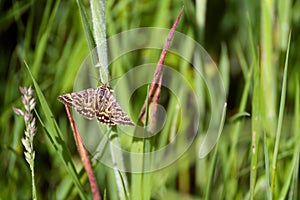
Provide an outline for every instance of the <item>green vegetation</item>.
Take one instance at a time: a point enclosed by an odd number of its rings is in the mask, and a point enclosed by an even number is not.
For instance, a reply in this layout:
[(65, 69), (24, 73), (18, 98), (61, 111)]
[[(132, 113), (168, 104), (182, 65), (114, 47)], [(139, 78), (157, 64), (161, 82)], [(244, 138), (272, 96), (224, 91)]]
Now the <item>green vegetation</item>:
[[(32, 199), (32, 173), (24, 155), (25, 150), (22, 143), (25, 127), (23, 119), (14, 113), (13, 107), (23, 108), (19, 87), (32, 85), (35, 92), (35, 102), (34, 114), (37, 128), (33, 143), (35, 155), (34, 164), (34, 176), (37, 199), (89, 199), (93, 197), (88, 178), (79, 156), (64, 107), (57, 99), (60, 94), (71, 92), (80, 66), (93, 47), (105, 38), (133, 28), (148, 27), (171, 28), (183, 5), (185, 8), (176, 30), (192, 38), (204, 47), (216, 63), (221, 74), (227, 95), (227, 107), (224, 128), (218, 142), (209, 154), (203, 158), (198, 157), (202, 137), (200, 133), (191, 147), (177, 162), (153, 172), (137, 173), (127, 173), (119, 171), (117, 167), (110, 168), (90, 156), (97, 183), (102, 199), (282, 199), (299, 199), (300, 105), (300, 61), (298, 48), (300, 27), (300, 1), (283, 0), (273, 1), (216, 1), (153, 1), (149, 0), (139, 1), (107, 1), (104, 14), (98, 1), (32, 1), (22, 0), (18, 1), (0, 1), (0, 37), (1, 109), (0, 128), (1, 132), (0, 149), (0, 199)], [(179, 119), (180, 114), (185, 113), (179, 106), (177, 98), (162, 87), (161, 103), (166, 109), (167, 117), (163, 129), (151, 139), (137, 139), (125, 134), (115, 127), (104, 129), (112, 143), (127, 150), (140, 153), (154, 151), (170, 143), (176, 134), (179, 124), (183, 124), (188, 136), (189, 120), (193, 119), (193, 110), (189, 110), (185, 118)], [(189, 62), (170, 52), (166, 57), (165, 64), (177, 70), (186, 79), (197, 94), (203, 94), (198, 101), (200, 109), (199, 123), (205, 129), (213, 113), (210, 105), (219, 100), (210, 98), (202, 81), (197, 78)], [(118, 59), (109, 67), (109, 71), (102, 71), (102, 83), (111, 80), (112, 88), (119, 77), (142, 63), (157, 63), (161, 50), (142, 49), (129, 53)], [(117, 96), (130, 100), (130, 115), (133, 121), (137, 121), (141, 108), (149, 91), (149, 86), (139, 88), (130, 99), (128, 89), (132, 83), (128, 81)], [(111, 148), (111, 154), (116, 160), (115, 165), (127, 165), (126, 160)], [(179, 44), (186, 47), (186, 57), (197, 60), (192, 47), (187, 44)], [(181, 89), (178, 95), (184, 106), (189, 102), (187, 91)], [(153, 158), (149, 157), (131, 165), (142, 165), (144, 170)], [(146, 38), (141, 36), (138, 40), (155, 43), (156, 37)], [(183, 139), (178, 142), (178, 148), (187, 142)], [(146, 106), (146, 114), (151, 113), (151, 106)], [(170, 79), (170, 84), (176, 87), (176, 80)], [(97, 34), (92, 31), (94, 26), (99, 27)], [(149, 74), (148, 80), (152, 80), (153, 75)], [(102, 141), (105, 147), (107, 141)]]

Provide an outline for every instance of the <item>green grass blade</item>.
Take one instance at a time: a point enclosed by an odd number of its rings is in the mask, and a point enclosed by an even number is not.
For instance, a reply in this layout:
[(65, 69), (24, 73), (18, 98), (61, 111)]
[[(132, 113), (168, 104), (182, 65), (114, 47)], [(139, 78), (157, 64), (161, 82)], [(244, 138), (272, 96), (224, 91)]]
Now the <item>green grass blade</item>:
[(43, 31), (40, 36), (40, 39), (38, 40), (36, 49), (34, 53), (34, 60), (33, 62), (31, 71), (34, 77), (36, 77), (39, 73), (40, 67), (42, 66), (42, 62), (44, 55), (46, 51), (46, 48), (48, 44), (48, 38), (51, 30), (52, 30), (54, 22), (57, 12), (60, 2), (61, 1), (56, 1), (55, 5), (49, 18), (47, 17), (49, 16), (43, 16), (43, 19), (41, 27), (45, 26), (46, 27), (45, 30), (42, 28), (40, 28), (40, 31)]
[[(147, 197), (149, 197), (150, 193), (151, 186), (144, 183), (149, 183), (150, 177), (150, 175), (145, 174), (141, 173), (139, 174), (132, 174), (131, 177), (132, 180), (131, 184), (131, 198), (134, 199), (143, 199)], [(132, 152), (136, 152), (141, 154), (145, 152), (146, 151), (150, 151), (151, 147), (151, 145), (148, 139), (146, 138), (141, 139), (137, 138), (134, 138), (131, 146), (131, 150)], [(146, 107), (145, 114), (145, 118), (144, 131), (148, 131), (144, 134), (149, 134), (148, 127), (147, 129), (149, 117), (149, 93), (150, 85), (147, 85), (147, 90), (145, 102)], [(144, 157), (144, 158), (139, 161), (133, 161), (132, 164), (139, 166), (143, 171), (145, 168), (145, 162), (150, 162), (150, 160)]]
[(266, 199), (271, 200), (272, 198), (272, 194), (270, 188), (270, 178), (271, 180), (270, 172), (269, 161), (268, 148), (267, 144), (266, 133), (264, 133), (264, 159), (265, 157), (264, 161), (265, 165), (266, 181), (267, 184), (266, 189)]
[[(212, 185), (212, 180), (213, 182), (215, 168), (218, 149), (219, 146), (219, 142), (217, 142), (215, 148), (212, 159), (210, 165), (209, 169), (208, 181), (205, 194), (205, 198), (203, 199), (207, 200), (211, 198), (210, 195), (211, 195)], [(225, 104), (223, 108), (222, 116), (220, 125), (221, 124), (224, 124), (226, 116), (226, 112), (227, 104)], [(218, 135), (220, 135), (223, 129), (223, 126), (220, 126)]]
[(259, 67), (257, 63), (255, 63), (254, 70), (254, 85), (252, 103), (252, 137), (251, 162), (250, 183), (250, 199), (254, 199), (254, 192), (256, 180), (257, 170), (258, 153), (259, 149), (259, 142), (261, 133), (261, 129), (260, 104), (260, 94), (259, 82), (260, 78), (259, 71)]
[(294, 122), (295, 144), (294, 152), (293, 157), (293, 174), (291, 186), (290, 185), (289, 199), (298, 199), (298, 187), (299, 163), (300, 143), (298, 142), (300, 139), (300, 123), (299, 125), (300, 117), (300, 85), (298, 75), (296, 79), (295, 99), (295, 104), (294, 111), (295, 115)]
[(230, 62), (228, 54), (228, 52), (226, 44), (222, 43), (221, 49), (220, 64), (219, 63), (220, 72), (222, 76), (224, 86), (226, 93), (227, 95), (229, 91), (230, 77)]
[(112, 168), (116, 183), (116, 188), (118, 195), (119, 199), (127, 199), (129, 196), (128, 181), (125, 173), (119, 171), (119, 168), (124, 169), (124, 159), (122, 153), (123, 152), (120, 152), (119, 148), (115, 148), (114, 146), (120, 147), (121, 145), (119, 137), (115, 127), (114, 125), (109, 133), (109, 137), (111, 141), (109, 144), (112, 159), (113, 169)]
[(202, 43), (204, 40), (205, 26), (206, 18), (207, 0), (203, 0), (205, 1), (197, 1), (195, 2), (195, 6), (196, 22), (198, 27), (197, 30), (199, 30), (199, 34), (198, 41)]
[(281, 136), (283, 121), (284, 110), (285, 104), (286, 95), (287, 85), (287, 76), (288, 64), (290, 47), (291, 35), (291, 33), (290, 33), (286, 55), (284, 70), (282, 88), (281, 93), (281, 97), (280, 104), (278, 121), (277, 125), (276, 138), (273, 156), (272, 167), (272, 175), (271, 188), (272, 192), (274, 192), (275, 180), (277, 163), (277, 159), (279, 148), (279, 143), (281, 140)]
[(295, 168), (299, 167), (296, 164), (299, 158), (298, 150), (298, 146), (300, 145), (295, 145), (293, 156), (292, 162), (289, 163), (286, 168), (287, 168), (288, 173), (287, 174), (285, 177), (285, 181), (283, 187), (281, 189), (279, 199), (287, 199), (287, 195), (290, 188), (291, 188), (291, 184), (292, 178), (293, 177)]
[(285, 50), (287, 48), (287, 44), (286, 41), (287, 41), (289, 36), (289, 32), (292, 16), (292, 1), (290, 0), (279, 0), (281, 1), (277, 1), (278, 15), (278, 19), (279, 35), (278, 40), (279, 38), (278, 44), (279, 42), (279, 47), (281, 50)]
[[(241, 131), (242, 125), (241, 121), (237, 121), (232, 129), (232, 134), (233, 136), (232, 141), (230, 146), (229, 159), (225, 167), (224, 177), (225, 181), (229, 181), (236, 182), (237, 180), (236, 175), (237, 177), (237, 170), (231, 170), (237, 166), (235, 165), (237, 161), (235, 160), (237, 152), (237, 147), (238, 143), (239, 135)], [(246, 82), (244, 87), (241, 101), (239, 107), (238, 112), (243, 112), (245, 111), (246, 105), (250, 90), (250, 87), (252, 82), (253, 66), (249, 69), (247, 76)], [(227, 186), (225, 183), (224, 186), (225, 191), (227, 190)], [(230, 193), (226, 193), (226, 195), (230, 195)], [(226, 198), (232, 198), (230, 197), (226, 196), (228, 197)]]
[(250, 113), (246, 112), (239, 112), (241, 113), (237, 113), (231, 117), (229, 117), (231, 118), (227, 121), (231, 123), (235, 122), (235, 121), (240, 119), (241, 118), (245, 117), (249, 117), (252, 115)]
[[(151, 142), (153, 138), (150, 137), (150, 133), (151, 134), (147, 127), (149, 123), (149, 100), (148, 96), (150, 88), (150, 85), (148, 85), (147, 90), (147, 94), (145, 104), (146, 102), (145, 121), (145, 126), (144, 124), (146, 138), (143, 138), (143, 144), (144, 148), (143, 151), (144, 155), (145, 155), (146, 152), (146, 156), (144, 156), (143, 157), (143, 172), (146, 172), (145, 167), (151, 165), (152, 160), (150, 154), (147, 156), (147, 153), (149, 153), (153, 147), (151, 144), (153, 142)], [(143, 199), (150, 199), (151, 197), (151, 173), (142, 173), (141, 176), (142, 183), (142, 187)]]
[(90, 3), (91, 10), (92, 16), (93, 29), (95, 44), (96, 42), (96, 50), (98, 58), (97, 63), (99, 63), (99, 69), (100, 81), (103, 83), (107, 83), (109, 79), (108, 64), (108, 59), (106, 37), (106, 1), (104, 0), (91, 0)]
[(96, 46), (96, 43), (95, 43), (92, 31), (92, 29), (88, 21), (88, 18), (85, 11), (83, 6), (81, 2), (81, 0), (78, 0), (76, 1), (78, 6), (82, 22), (85, 33), (86, 38), (88, 42), (88, 45), (91, 52)]
[(273, 24), (274, 13), (273, 8), (274, 1), (262, 0), (261, 3), (261, 60), (260, 65), (261, 63), (261, 96), (263, 100), (261, 108), (264, 114), (262, 116), (262, 120), (267, 133), (274, 136), (276, 129), (276, 123), (275, 125), (276, 117), (276, 101), (277, 103), (276, 94), (276, 72), (275, 74), (277, 68), (276, 63), (272, 63), (273, 57), (273, 42), (272, 44), (273, 38), (273, 28), (272, 24)]
[(262, 133), (261, 120), (261, 112), (260, 108), (261, 104), (260, 99), (261, 101), (260, 94), (260, 83), (259, 85), (260, 80), (259, 61), (258, 61), (255, 49), (255, 43), (253, 39), (251, 23), (250, 22), (249, 16), (248, 15), (249, 28), (250, 46), (251, 52), (252, 62), (254, 73), (253, 87), (252, 106), (252, 125), (251, 123), (252, 129), (251, 161), (250, 182), (250, 199), (254, 199), (255, 193), (255, 189), (258, 164), (259, 140)]

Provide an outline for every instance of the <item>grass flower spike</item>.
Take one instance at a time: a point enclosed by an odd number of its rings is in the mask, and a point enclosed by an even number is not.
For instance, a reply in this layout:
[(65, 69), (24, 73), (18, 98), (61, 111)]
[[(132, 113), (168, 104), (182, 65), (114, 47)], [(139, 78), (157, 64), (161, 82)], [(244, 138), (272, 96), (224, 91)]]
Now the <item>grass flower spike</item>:
[(32, 112), (35, 107), (36, 103), (33, 95), (34, 91), (31, 86), (29, 88), (25, 87), (20, 87), (20, 90), (23, 95), (22, 98), (22, 102), (24, 106), (25, 110), (26, 111), (22, 111), (21, 109), (13, 107), (14, 112), (18, 115), (23, 116), (25, 123), (25, 132), (24, 130), (25, 135), (26, 136), (21, 139), (23, 146), (24, 146), (26, 151), (24, 152), (26, 161), (28, 162), (30, 167), (32, 179), (32, 185), (33, 199), (36, 199), (36, 194), (34, 176), (34, 165), (35, 153), (33, 149), (33, 139), (36, 133), (36, 120), (34, 117)]

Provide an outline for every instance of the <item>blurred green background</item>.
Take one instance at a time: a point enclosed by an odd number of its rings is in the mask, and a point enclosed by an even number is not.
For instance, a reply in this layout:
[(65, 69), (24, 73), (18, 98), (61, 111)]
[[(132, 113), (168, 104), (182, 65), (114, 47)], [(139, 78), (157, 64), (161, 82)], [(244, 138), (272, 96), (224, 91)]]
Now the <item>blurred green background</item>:
[[(127, 174), (129, 187), (128, 198), (134, 199), (264, 199), (272, 197), (276, 199), (299, 199), (299, 163), (300, 127), (299, 86), (300, 62), (298, 44), (300, 47), (300, 1), (284, 0), (241, 1), (225, 0), (172, 1), (168, 0), (160, 1), (146, 0), (138, 1), (122, 0), (107, 0), (106, 5), (106, 32), (108, 37), (123, 31), (141, 27), (152, 27), (171, 28), (181, 8), (185, 6), (183, 15), (176, 30), (190, 36), (204, 47), (219, 67), (226, 88), (228, 105), (225, 126), (217, 146), (205, 159), (184, 159), (167, 171), (162, 170), (150, 174), (150, 181), (145, 179), (141, 180), (142, 186), (136, 183), (138, 175)], [(35, 167), (35, 176), (38, 199), (68, 199), (91, 198), (90, 187), (80, 161), (63, 106), (57, 99), (58, 95), (71, 91), (78, 70), (85, 57), (89, 54), (89, 47), (77, 1), (34, 1), (0, 1), (0, 68), (1, 80), (0, 94), (1, 127), (0, 154), (0, 199), (31, 199), (31, 180), (29, 167), (24, 158), (22, 142), (24, 121), (13, 113), (12, 107), (22, 107), (19, 86), (32, 86), (32, 80), (24, 63), (25, 59), (54, 116), (46, 113), (37, 99), (36, 111), (43, 122), (49, 117), (56, 120), (72, 157), (71, 161), (77, 170), (83, 193), (74, 184), (74, 178), (71, 177), (49, 138), (45, 127), (38, 123), (37, 135), (34, 140), (34, 148), (36, 152)], [(114, 173), (99, 163), (94, 166), (97, 181), (101, 195), (109, 199), (120, 199)], [(142, 59), (133, 55), (130, 60), (125, 60), (123, 71), (110, 71), (113, 78), (128, 70)], [(80, 1), (91, 25), (92, 21), (89, 1)], [(193, 76), (191, 70), (187, 69), (183, 72), (189, 80)], [(141, 94), (138, 103), (142, 105), (144, 98)], [(290, 49), (288, 61), (286, 55), (288, 46)], [(284, 74), (284, 66), (288, 66), (286, 76)], [(190, 153), (197, 153), (197, 145)], [(282, 85), (286, 77), (287, 82), (286, 87)], [(288, 44), (290, 32), (292, 38)]]

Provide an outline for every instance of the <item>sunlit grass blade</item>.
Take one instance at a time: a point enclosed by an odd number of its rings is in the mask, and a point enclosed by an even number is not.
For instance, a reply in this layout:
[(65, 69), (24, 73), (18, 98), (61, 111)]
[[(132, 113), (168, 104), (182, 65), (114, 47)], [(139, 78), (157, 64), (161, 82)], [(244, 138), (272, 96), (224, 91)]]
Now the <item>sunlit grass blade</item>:
[(260, 29), (261, 39), (260, 43), (261, 49), (261, 59), (260, 63), (261, 67), (260, 66), (261, 72), (261, 82), (260, 80), (261, 90), (262, 104), (261, 108), (263, 112), (262, 118), (263, 124), (264, 122), (264, 127), (268, 134), (274, 136), (276, 128), (276, 123), (275, 125), (276, 117), (276, 104), (277, 100), (276, 91), (277, 87), (276, 86), (276, 74), (277, 66), (275, 62), (272, 62), (274, 57), (273, 53), (273, 32), (274, 6), (274, 1), (264, 0), (260, 1), (261, 7), (261, 31)]
[(97, 61), (97, 65), (99, 72), (100, 81), (103, 83), (107, 83), (109, 79), (108, 64), (108, 55), (106, 39), (106, 1), (104, 0), (90, 0), (90, 5), (92, 16), (93, 32), (94, 38), (96, 45), (96, 51), (98, 60)]
[(287, 48), (287, 44), (286, 41), (288, 40), (290, 27), (291, 27), (292, 11), (292, 1), (290, 0), (285, 0), (283, 1), (277, 1), (278, 15), (278, 22), (277, 20), (278, 26), (278, 39), (279, 39), (278, 43), (279, 47), (281, 50), (285, 50)]
[(206, 17), (207, 1), (205, 0), (203, 1), (196, 1), (195, 4), (195, 8), (196, 20), (197, 26), (200, 28), (196, 29), (200, 32), (199, 33), (198, 41), (202, 43), (204, 39)]

